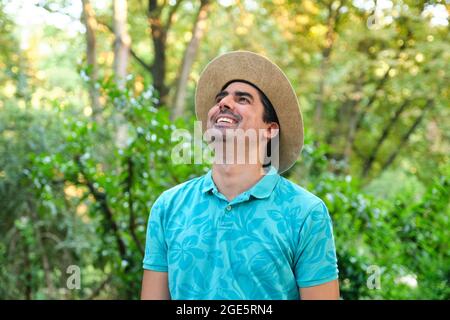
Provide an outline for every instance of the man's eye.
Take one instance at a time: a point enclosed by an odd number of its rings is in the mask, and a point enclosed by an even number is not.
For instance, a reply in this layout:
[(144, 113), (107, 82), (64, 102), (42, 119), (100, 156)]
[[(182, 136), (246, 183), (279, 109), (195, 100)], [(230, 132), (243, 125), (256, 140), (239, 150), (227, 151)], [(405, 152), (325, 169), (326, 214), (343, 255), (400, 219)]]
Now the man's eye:
[(250, 103), (249, 99), (244, 97), (240, 97), (238, 101), (241, 103)]

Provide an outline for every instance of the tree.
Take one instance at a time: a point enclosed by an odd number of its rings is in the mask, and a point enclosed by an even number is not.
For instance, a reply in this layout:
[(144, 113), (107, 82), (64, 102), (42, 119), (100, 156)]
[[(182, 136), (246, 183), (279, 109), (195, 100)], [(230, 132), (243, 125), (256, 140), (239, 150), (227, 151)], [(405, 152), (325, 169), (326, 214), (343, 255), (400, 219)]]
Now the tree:
[(128, 32), (127, 21), (127, 0), (113, 0), (113, 28), (115, 37), (114, 44), (114, 73), (116, 78), (116, 82), (119, 88), (123, 89), (125, 82), (127, 74), (128, 61), (129, 57), (129, 52), (131, 45), (131, 40), (130, 36)]
[(174, 97), (173, 109), (172, 114), (172, 118), (179, 118), (184, 114), (185, 110), (187, 88), (187, 84), (190, 72), (195, 59), (198, 48), (205, 31), (206, 27), (208, 8), (209, 10), (209, 1), (205, 0), (201, 0), (199, 9), (193, 27), (192, 36), (185, 50), (182, 63), (180, 68), (178, 80)]
[(90, 80), (89, 85), (89, 94), (91, 101), (92, 110), (93, 110), (92, 114), (95, 119), (99, 119), (101, 114), (101, 110), (100, 95), (96, 87), (96, 83), (98, 79), (97, 51), (96, 38), (97, 22), (95, 17), (95, 13), (91, 4), (90, 0), (82, 0), (83, 10), (83, 21), (86, 28), (86, 54), (88, 66)]
[[(128, 32), (127, 21), (128, 11), (127, 4), (127, 0), (114, 0), (113, 5), (113, 29), (115, 38), (114, 43), (114, 75), (116, 84), (119, 90), (123, 90), (125, 88), (126, 82), (129, 54), (131, 46), (131, 38)], [(119, 117), (119, 113), (116, 113), (115, 121), (117, 124), (117, 132), (116, 143), (121, 146), (125, 145), (127, 137), (127, 126), (123, 118)]]
[[(300, 3), (293, 1), (282, 1), (283, 5), (274, 5), (268, 1), (261, 4), (270, 11), (279, 26), (292, 54), (295, 58), (290, 65), (294, 70), (301, 70), (296, 78), (293, 71), (294, 84), (306, 104), (304, 115), (313, 124), (311, 128), (317, 137), (317, 143), (325, 143), (331, 146), (327, 155), (334, 163), (329, 170), (361, 176), (367, 181), (378, 177), (404, 152), (412, 137), (420, 135), (422, 141), (426, 141), (426, 130), (427, 117), (438, 111), (443, 112), (448, 89), (440, 85), (448, 69), (441, 62), (449, 60), (445, 53), (448, 49), (444, 27), (434, 26), (422, 14), (427, 4), (411, 2), (408, 6), (393, 2), (391, 6), (383, 7), (379, 4), (367, 7), (348, 1), (306, 1)], [(443, 75), (437, 76), (440, 71)]]
[[(159, 100), (159, 104), (167, 104), (168, 89), (166, 83), (166, 65), (167, 61), (166, 57), (167, 49), (167, 36), (173, 21), (175, 13), (182, 2), (182, 0), (176, 1), (174, 5), (170, 6), (163, 4), (158, 4), (158, 0), (148, 0), (148, 22), (151, 29), (151, 39), (153, 44), (154, 56), (150, 70), (152, 75), (154, 87), (158, 91), (160, 99)], [(163, 15), (163, 11), (168, 11), (167, 17), (164, 21)]]
[[(283, 175), (324, 199), (334, 223), (343, 299), (448, 299), (449, 257), (448, 253), (450, 132), (448, 28), (445, 23), (435, 24), (430, 11), (440, 2), (392, 1), (309, 0), (245, 1), (111, 1), (105, 6), (93, 1), (78, 2), (90, 5), (91, 24), (88, 31), (86, 9), (81, 22), (77, 6), (67, 0), (45, 0), (21, 10), (11, 10), (19, 1), (0, 1), (0, 299), (138, 299), (140, 288), (146, 226), (150, 210), (155, 200), (164, 190), (205, 173), (210, 165), (174, 164), (171, 153), (181, 141), (173, 141), (172, 134), (177, 128), (193, 132), (194, 83), (203, 67), (221, 52), (244, 49), (254, 51), (270, 57), (285, 71), (299, 97), (305, 124), (305, 147), (295, 166)], [(375, 265), (382, 270), (382, 291), (367, 288), (368, 268)], [(67, 288), (68, 265), (82, 269), (82, 285), (80, 291)], [(101, 106), (101, 122), (91, 116), (92, 89), (96, 90)], [(21, 14), (30, 10), (43, 22), (37, 25), (21, 23)], [(154, 87), (157, 76), (166, 89), (165, 106)], [(125, 143), (117, 145), (120, 125), (127, 130)], [(418, 280), (415, 288), (401, 282), (404, 276)], [(172, 100), (181, 102), (176, 118)], [(164, 69), (151, 67), (164, 60)], [(98, 71), (92, 79), (93, 63)]]

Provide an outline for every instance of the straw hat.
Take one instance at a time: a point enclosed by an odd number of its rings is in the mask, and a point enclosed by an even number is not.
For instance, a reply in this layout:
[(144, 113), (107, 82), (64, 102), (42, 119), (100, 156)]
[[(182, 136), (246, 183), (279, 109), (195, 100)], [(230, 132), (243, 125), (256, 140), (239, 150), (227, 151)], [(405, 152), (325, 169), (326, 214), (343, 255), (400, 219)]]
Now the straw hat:
[(278, 117), (280, 126), (279, 149), (279, 163), (278, 172), (281, 173), (289, 169), (295, 162), (298, 157), (303, 145), (303, 124), (297, 96), (289, 80), (279, 67), (266, 58), (256, 53), (245, 51), (236, 51), (223, 54), (212, 60), (205, 68), (201, 74), (197, 86), (195, 96), (195, 107), (197, 119), (202, 121), (203, 132), (207, 127), (207, 113), (214, 105), (215, 96), (221, 91), (224, 85), (233, 80), (244, 80), (250, 82), (259, 88), (265, 94), (272, 104)]

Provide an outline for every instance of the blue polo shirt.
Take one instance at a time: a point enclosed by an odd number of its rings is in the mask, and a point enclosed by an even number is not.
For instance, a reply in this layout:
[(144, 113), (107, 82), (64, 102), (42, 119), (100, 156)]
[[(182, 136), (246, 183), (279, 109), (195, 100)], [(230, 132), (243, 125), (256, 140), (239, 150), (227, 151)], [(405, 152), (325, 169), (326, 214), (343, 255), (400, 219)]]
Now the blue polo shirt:
[(168, 273), (169, 291), (173, 299), (299, 299), (299, 288), (322, 284), (338, 278), (337, 262), (331, 221), (327, 208), (321, 199), (299, 186), (282, 177), (273, 169), (249, 189), (230, 201), (220, 193), (215, 185), (210, 170), (206, 175), (188, 181), (163, 192), (153, 205), (148, 223), (145, 256), (143, 262), (144, 269)]

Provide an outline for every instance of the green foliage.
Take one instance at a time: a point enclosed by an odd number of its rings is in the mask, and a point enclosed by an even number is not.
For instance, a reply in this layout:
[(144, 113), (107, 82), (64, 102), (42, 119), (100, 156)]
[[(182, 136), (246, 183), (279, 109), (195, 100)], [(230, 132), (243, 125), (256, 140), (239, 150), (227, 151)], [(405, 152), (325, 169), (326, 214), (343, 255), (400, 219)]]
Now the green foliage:
[[(450, 258), (448, 244), (450, 225), (449, 221), (450, 213), (449, 199), (450, 195), (448, 165), (446, 171), (430, 185), (423, 196), (418, 198), (412, 193), (404, 193), (402, 189), (389, 201), (375, 198), (364, 192), (360, 182), (348, 176), (342, 177), (325, 173), (310, 183), (309, 188), (323, 199), (328, 207), (334, 223), (334, 229), (340, 273), (342, 295), (344, 299), (449, 299), (448, 279), (450, 270), (448, 262)], [(368, 284), (370, 266), (375, 266), (380, 269), (380, 289), (372, 288)], [(415, 284), (407, 281), (404, 279), (411, 279)]]
[[(342, 298), (347, 299), (449, 299), (450, 260), (449, 239), (450, 195), (448, 82), (449, 60), (448, 26), (432, 26), (423, 14), (424, 3), (411, 1), (398, 2), (382, 13), (392, 21), (369, 30), (367, 20), (375, 11), (352, 5), (353, 1), (237, 1), (235, 6), (212, 1), (207, 22), (208, 26), (190, 75), (195, 80), (206, 63), (220, 52), (243, 49), (256, 51), (270, 57), (285, 70), (299, 96), (305, 125), (305, 147), (297, 163), (285, 176), (324, 199), (332, 216), (339, 263)], [(85, 67), (85, 35), (50, 23), (35, 29), (16, 25), (7, 1), (0, 0), (0, 299), (83, 299), (106, 298), (135, 299), (139, 297), (146, 226), (150, 208), (162, 191), (206, 172), (208, 165), (174, 164), (170, 155), (179, 141), (171, 138), (175, 129), (193, 130), (193, 119), (195, 81), (189, 81), (185, 117), (172, 122), (170, 105), (156, 109), (158, 94), (152, 87), (151, 62), (155, 60), (145, 5), (129, 1), (128, 18), (134, 56), (130, 57), (128, 80), (124, 89), (119, 89), (112, 80), (112, 36), (105, 23), (111, 20), (111, 7), (94, 8), (99, 22), (97, 32), (98, 82), (92, 83), (89, 77), (93, 66)], [(190, 37), (199, 2), (183, 1), (174, 14), (165, 49), (167, 73), (165, 79), (170, 95), (174, 94), (183, 53)], [(81, 289), (67, 289), (67, 267), (77, 265), (81, 270)], [(101, 99), (101, 114), (93, 116), (87, 97), (89, 87), (97, 89)], [(71, 12), (70, 1), (39, 1), (49, 9)], [(380, 269), (380, 289), (370, 289), (371, 266)], [(424, 118), (406, 140), (401, 139), (422, 114)], [(162, 9), (164, 21), (175, 6), (170, 1)], [(407, 106), (396, 119), (395, 114), (405, 102)], [(388, 169), (385, 162), (397, 151)], [(424, 109), (429, 101), (432, 105), (425, 114)], [(363, 115), (360, 125), (355, 127), (358, 118)], [(30, 37), (18, 38), (28, 32)]]
[[(47, 298), (137, 298), (139, 293), (146, 223), (152, 203), (161, 192), (181, 182), (204, 173), (206, 165), (173, 165), (170, 152), (178, 141), (172, 141), (171, 134), (175, 128), (194, 129), (181, 120), (173, 124), (166, 109), (154, 109), (154, 98), (151, 87), (137, 96), (131, 89), (118, 90), (111, 81), (105, 81), (101, 86), (108, 98), (107, 107), (112, 115), (99, 125), (89, 117), (68, 114), (63, 111), (52, 112), (44, 116), (7, 107), (1, 118), (3, 142), (2, 158), (3, 178), (1, 183), (3, 212), (11, 212), (11, 219), (2, 221), (2, 265), (0, 275), (3, 285), (2, 297)], [(325, 200), (333, 219), (340, 271), (342, 295), (344, 299), (399, 298), (424, 298), (449, 299), (448, 289), (449, 171), (443, 173), (442, 178), (430, 186), (419, 200), (407, 193), (390, 201), (375, 198), (364, 192), (360, 182), (349, 176), (338, 176), (327, 172), (327, 146), (314, 146), (312, 137), (308, 137), (299, 166), (291, 172), (289, 178), (305, 186)], [(65, 290), (66, 267), (73, 264), (80, 266), (82, 273), (82, 286), (80, 291)], [(368, 267), (374, 265), (381, 268), (381, 289), (368, 289)], [(122, 124), (126, 124), (127, 139), (123, 145), (117, 146), (117, 133)], [(408, 276), (417, 279), (417, 288), (402, 284), (402, 277)], [(48, 275), (41, 267), (43, 258), (52, 261)], [(54, 287), (53, 291), (45, 288), (48, 276)], [(17, 260), (16, 247), (20, 248), (23, 260)], [(118, 124), (116, 120), (118, 113), (127, 121)], [(40, 136), (38, 127), (46, 128), (46, 134)], [(14, 268), (18, 268), (24, 272), (14, 277)]]
[[(152, 87), (137, 96), (129, 90), (118, 90), (112, 81), (107, 80), (101, 85), (108, 99), (107, 104), (111, 109), (110, 116), (100, 125), (89, 117), (60, 113), (52, 114), (52, 121), (59, 124), (54, 132), (46, 131), (47, 135), (55, 137), (52, 148), (35, 153), (27, 150), (29, 160), (26, 164), (25, 178), (32, 187), (42, 228), (59, 234), (66, 233), (60, 237), (66, 239), (57, 245), (74, 253), (72, 260), (84, 272), (88, 272), (85, 277), (96, 279), (95, 274), (106, 274), (97, 278), (104, 280), (110, 278), (116, 297), (136, 298), (139, 294), (146, 223), (151, 206), (158, 195), (167, 188), (205, 172), (205, 167), (200, 165), (172, 165), (170, 152), (178, 141), (172, 141), (171, 134), (177, 128), (190, 129), (183, 121), (170, 122), (167, 110), (154, 108), (155, 99)], [(36, 236), (32, 224), (22, 220), (15, 220), (15, 226), (6, 225), (5, 229), (17, 228), (22, 235), (28, 247), (36, 247)], [(82, 289), (76, 296), (84, 298), (89, 297), (96, 281), (91, 280), (95, 283), (83, 283)], [(126, 128), (126, 140), (121, 147), (116, 144), (117, 132)], [(126, 120), (117, 124), (118, 114)], [(61, 217), (70, 212), (70, 219)], [(58, 272), (64, 272), (65, 268), (61, 267)], [(54, 224), (55, 219), (59, 220), (58, 225)], [(36, 281), (42, 280), (41, 274)], [(32, 298), (39, 297), (37, 292)]]

